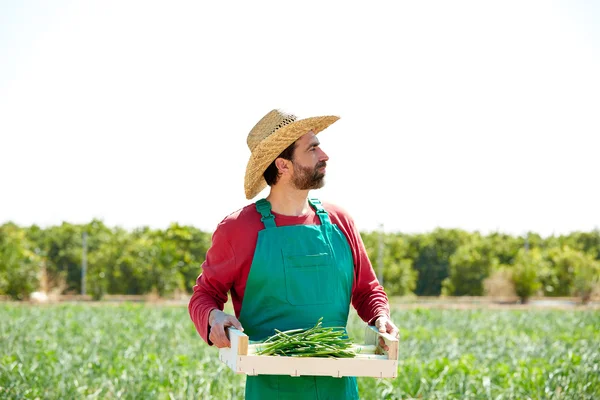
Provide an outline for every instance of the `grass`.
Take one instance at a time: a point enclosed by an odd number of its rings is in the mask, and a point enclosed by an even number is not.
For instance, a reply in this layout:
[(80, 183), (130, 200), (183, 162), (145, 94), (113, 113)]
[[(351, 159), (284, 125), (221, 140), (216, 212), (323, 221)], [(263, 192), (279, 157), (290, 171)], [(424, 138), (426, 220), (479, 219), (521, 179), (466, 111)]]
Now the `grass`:
[[(95, 306), (83, 304), (35, 306), (6, 303), (0, 305), (0, 398), (19, 399), (238, 399), (243, 398), (244, 377), (234, 374), (217, 360), (217, 351), (202, 342), (188, 317), (187, 308), (131, 304)], [(399, 376), (395, 379), (358, 378), (362, 399), (600, 399), (600, 311), (524, 310), (478, 310), (418, 309), (396, 309), (392, 316), (401, 328)], [(364, 326), (353, 312), (349, 324), (350, 336), (360, 343), (364, 334)]]

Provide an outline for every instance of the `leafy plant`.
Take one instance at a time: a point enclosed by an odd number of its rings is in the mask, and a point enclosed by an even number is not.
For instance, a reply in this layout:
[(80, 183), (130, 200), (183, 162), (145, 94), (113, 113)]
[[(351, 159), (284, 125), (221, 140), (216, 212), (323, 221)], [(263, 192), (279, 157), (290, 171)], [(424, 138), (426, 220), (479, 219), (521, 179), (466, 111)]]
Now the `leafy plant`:
[(524, 304), (525, 302), (541, 288), (541, 283), (539, 279), (539, 271), (547, 266), (547, 262), (543, 257), (541, 250), (537, 248), (529, 250), (523, 249), (519, 251), (514, 265), (509, 269), (511, 272), (511, 279), (515, 287), (516, 293)]

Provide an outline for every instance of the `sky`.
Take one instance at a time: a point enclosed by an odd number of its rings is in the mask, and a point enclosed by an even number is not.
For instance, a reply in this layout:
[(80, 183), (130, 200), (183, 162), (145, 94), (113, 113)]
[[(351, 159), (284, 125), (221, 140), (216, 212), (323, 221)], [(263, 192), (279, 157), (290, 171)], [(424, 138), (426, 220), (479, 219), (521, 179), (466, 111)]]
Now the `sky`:
[[(388, 232), (425, 233), (437, 228), (457, 228), (485, 233), (498, 231), (520, 236), (528, 231), (546, 235), (592, 230), (600, 225), (600, 4), (592, 1), (455, 1), (402, 2), (312, 1), (292, 2), (106, 1), (11, 1), (0, 4), (0, 222), (46, 226), (67, 222), (86, 223), (97, 217), (109, 226), (166, 228), (172, 221), (210, 231), (228, 214), (252, 202), (244, 197), (243, 177), (250, 154), (245, 138), (257, 121), (274, 108), (303, 117), (337, 114), (341, 119), (319, 135), (322, 149), (329, 155), (326, 186), (310, 194), (348, 210), (362, 232), (381, 228)], [(266, 189), (254, 201), (269, 194)]]

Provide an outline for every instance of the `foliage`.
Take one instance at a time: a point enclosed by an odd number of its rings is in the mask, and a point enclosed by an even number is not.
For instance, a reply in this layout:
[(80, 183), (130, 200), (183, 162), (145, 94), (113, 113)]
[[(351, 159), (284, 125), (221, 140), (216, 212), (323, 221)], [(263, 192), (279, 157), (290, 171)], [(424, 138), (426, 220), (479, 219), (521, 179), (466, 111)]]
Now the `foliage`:
[[(596, 328), (600, 322), (600, 314), (594, 311), (528, 310), (473, 310), (418, 309), (414, 310), (398, 310), (392, 313), (392, 320), (401, 322), (398, 378), (392, 380), (382, 379), (359, 378), (360, 398), (371, 399), (600, 399), (600, 374), (596, 373), (600, 358), (600, 348), (596, 345), (600, 339), (600, 331)], [(350, 334), (357, 335), (360, 329), (355, 325)]]
[[(174, 223), (165, 229), (138, 228), (129, 231), (118, 227), (107, 227), (101, 220), (94, 220), (87, 224), (63, 224), (44, 228), (34, 225), (23, 228), (11, 223), (0, 226), (2, 237), (0, 244), (0, 295), (10, 295), (18, 299), (24, 299), (33, 291), (39, 289), (63, 293), (80, 293), (82, 289), (83, 233), (87, 234), (87, 271), (85, 280), (87, 291), (96, 300), (108, 294), (122, 294), (141, 295), (152, 293), (167, 297), (191, 292), (211, 242), (211, 233)], [(484, 295), (484, 282), (495, 273), (497, 283), (509, 276), (521, 292), (526, 291), (524, 298), (539, 291), (547, 296), (575, 295), (588, 298), (600, 274), (594, 260), (600, 262), (600, 231), (578, 232), (568, 235), (543, 238), (531, 232), (521, 238), (497, 232), (485, 235), (452, 229), (437, 229), (432, 232), (416, 234), (368, 232), (361, 233), (369, 257), (378, 276), (382, 274), (384, 287), (388, 295)], [(525, 247), (538, 257), (535, 261), (524, 255)], [(38, 286), (39, 275), (45, 277)], [(380, 243), (384, 245), (380, 259)], [(380, 272), (379, 259), (383, 268)]]
[(66, 292), (75, 293), (80, 293), (81, 289), (82, 238), (84, 227), (80, 225), (74, 225), (66, 222), (59, 226), (53, 226), (49, 228), (40, 236), (41, 240), (37, 244), (45, 256), (47, 273), (51, 281), (57, 282), (63, 280), (67, 283)]
[(410, 258), (409, 251), (409, 243), (407, 239), (401, 235), (381, 234), (376, 232), (363, 234), (363, 240), (369, 257), (373, 262), (376, 272), (379, 267), (376, 262), (379, 258), (379, 242), (382, 241), (383, 253), (383, 285), (388, 296), (399, 296), (411, 294), (415, 290), (418, 273), (412, 266), (413, 262)]
[(0, 294), (5, 294), (16, 300), (26, 299), (31, 292), (33, 292), (38, 285), (38, 274), (40, 270), (41, 260), (39, 256), (33, 251), (32, 243), (28, 241), (23, 230), (19, 229), (16, 225), (10, 223), (0, 226)]
[(485, 237), (480, 237), (490, 255), (489, 256), (497, 259), (499, 264), (509, 265), (513, 264), (519, 250), (524, 247), (524, 242), (523, 238), (515, 237), (506, 234), (495, 232)]
[[(232, 372), (218, 357), (216, 348), (208, 346), (201, 340), (190, 320), (186, 306), (105, 305), (101, 307), (87, 305), (23, 306), (0, 304), (3, 322), (0, 326), (0, 398), (80, 399), (243, 399), (245, 377)], [(496, 310), (402, 309), (392, 308), (392, 319), (398, 323), (400, 330), (398, 377), (394, 379), (359, 378), (360, 399), (554, 399), (600, 399), (600, 376), (597, 369), (600, 364), (600, 313), (592, 311), (530, 310)], [(349, 337), (359, 344), (364, 338), (365, 324), (352, 312), (348, 325)]]
[(561, 244), (588, 254), (597, 260), (600, 260), (600, 230), (596, 229), (590, 232), (574, 232), (566, 236), (560, 236), (559, 240)]
[(444, 280), (443, 285), (443, 294), (459, 296), (466, 295), (473, 295), (478, 296), (483, 295), (484, 290), (483, 281), (490, 275), (490, 271), (496, 268), (499, 263), (498, 259), (495, 255), (491, 246), (478, 235), (474, 235), (471, 241), (458, 247), (454, 254), (449, 258), (449, 277)]
[(516, 293), (524, 304), (525, 302), (541, 288), (541, 283), (539, 279), (539, 273), (547, 267), (547, 262), (543, 257), (541, 250), (536, 248), (531, 250), (521, 249), (518, 253), (514, 266), (508, 269), (511, 271), (511, 279), (515, 287)]
[(436, 229), (431, 234), (417, 235), (412, 240), (412, 244), (415, 248), (418, 255), (414, 262), (414, 267), (418, 274), (418, 278), (415, 291), (416, 295), (436, 296), (441, 294), (442, 288), (442, 283), (449, 275), (449, 259), (460, 246), (467, 243), (469, 239), (469, 234), (461, 230), (450, 230)]
[(574, 277), (573, 290), (572, 294), (581, 298), (582, 303), (586, 303), (590, 301), (591, 296), (594, 290), (597, 290), (600, 286), (600, 262), (584, 256), (581, 262), (576, 264), (574, 268)]
[(0, 226), (0, 294), (7, 294), (17, 299), (24, 299), (38, 288), (38, 275), (43, 274), (47, 283), (43, 290), (57, 289), (63, 293), (80, 293), (82, 289), (83, 234), (87, 233), (87, 264), (86, 283), (87, 293), (97, 300), (108, 294), (144, 294), (155, 292), (161, 296), (170, 296), (178, 292), (190, 292), (201, 270), (201, 266), (210, 242), (210, 234), (192, 227), (173, 224), (165, 230), (154, 230), (144, 227), (129, 232), (121, 228), (109, 228), (97, 219), (88, 224), (76, 225), (67, 223), (43, 229), (35, 225), (23, 229), (11, 223)]
[(551, 267), (546, 269), (540, 277), (545, 296), (568, 296), (573, 294), (575, 274), (575, 269), (584, 264), (592, 264), (596, 261), (588, 254), (582, 252), (567, 245), (560, 247), (554, 247), (549, 249), (547, 253), (547, 257)]

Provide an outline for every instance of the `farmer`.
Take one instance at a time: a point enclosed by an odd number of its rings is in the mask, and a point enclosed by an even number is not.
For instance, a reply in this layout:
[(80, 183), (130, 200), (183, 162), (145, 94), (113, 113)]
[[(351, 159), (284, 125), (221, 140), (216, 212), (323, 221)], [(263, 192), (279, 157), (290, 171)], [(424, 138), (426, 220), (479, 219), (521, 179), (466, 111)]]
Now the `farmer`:
[[(264, 116), (249, 133), (247, 140), (251, 153), (246, 170), (244, 186), (247, 199), (252, 199), (267, 185), (271, 186), (268, 196), (229, 215), (217, 226), (200, 275), (189, 303), (189, 313), (201, 337), (209, 344), (222, 348), (230, 345), (224, 329), (231, 326), (244, 331), (252, 340), (262, 340), (275, 333), (274, 329), (284, 330), (311, 327), (323, 316), (323, 326), (346, 326), (350, 302), (364, 321), (397, 337), (398, 330), (391, 320), (387, 296), (376, 278), (358, 230), (350, 216), (341, 208), (308, 198), (309, 190), (323, 187), (328, 157), (320, 147), (317, 134), (339, 119), (333, 115), (298, 120), (295, 116), (274, 109)], [(359, 396), (355, 377), (342, 378), (305, 376), (300, 377), (260, 375), (246, 377), (246, 399), (355, 399)], [(235, 316), (222, 312), (230, 291)]]

